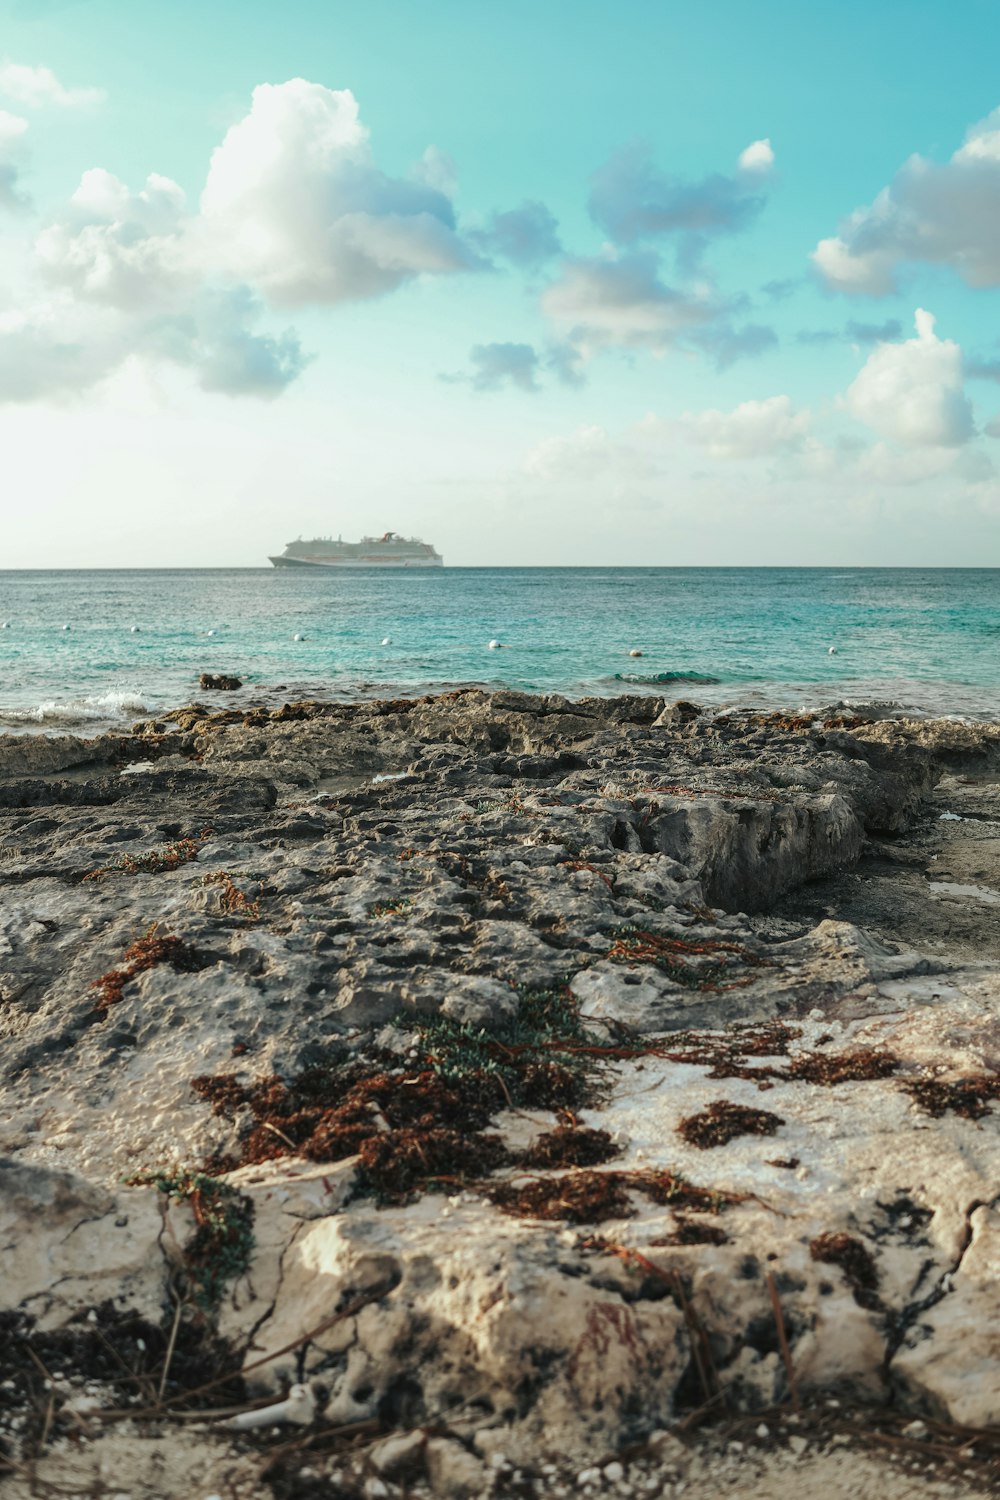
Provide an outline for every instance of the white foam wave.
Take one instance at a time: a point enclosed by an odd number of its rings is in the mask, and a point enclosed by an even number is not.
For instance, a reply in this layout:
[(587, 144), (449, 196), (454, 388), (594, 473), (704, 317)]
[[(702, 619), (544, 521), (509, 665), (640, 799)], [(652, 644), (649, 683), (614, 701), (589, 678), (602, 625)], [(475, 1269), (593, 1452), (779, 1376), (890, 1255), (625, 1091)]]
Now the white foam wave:
[(22, 709), (0, 709), (0, 721), (22, 725), (36, 724), (41, 725), (59, 724), (63, 725), (90, 724), (96, 721), (109, 721), (153, 712), (135, 691), (110, 691), (105, 693), (66, 700), (47, 699), (38, 704)]

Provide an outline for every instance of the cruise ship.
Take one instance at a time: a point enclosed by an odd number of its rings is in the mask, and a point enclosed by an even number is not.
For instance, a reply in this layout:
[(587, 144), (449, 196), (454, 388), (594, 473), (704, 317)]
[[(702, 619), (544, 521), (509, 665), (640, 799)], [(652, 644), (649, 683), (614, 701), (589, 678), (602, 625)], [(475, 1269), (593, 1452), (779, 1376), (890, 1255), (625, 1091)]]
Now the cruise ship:
[(419, 568), (443, 566), (443, 559), (433, 546), (415, 538), (406, 538), (390, 531), (379, 537), (365, 537), (356, 543), (344, 542), (342, 538), (317, 538), (310, 540), (301, 539), (288, 543), (283, 554), (268, 558), (275, 567), (310, 567)]

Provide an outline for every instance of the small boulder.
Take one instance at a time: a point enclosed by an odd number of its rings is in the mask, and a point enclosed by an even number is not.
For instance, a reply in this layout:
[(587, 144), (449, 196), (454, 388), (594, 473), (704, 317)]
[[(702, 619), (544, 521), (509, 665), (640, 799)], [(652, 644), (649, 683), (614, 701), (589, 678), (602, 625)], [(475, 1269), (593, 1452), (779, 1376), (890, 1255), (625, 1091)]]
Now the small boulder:
[(243, 685), (242, 681), (235, 677), (217, 674), (202, 673), (199, 680), (199, 685), (202, 691), (234, 691), (240, 689)]
[(690, 722), (702, 714), (702, 708), (686, 700), (678, 700), (664, 707), (658, 716), (653, 722), (653, 727), (678, 727)]
[(441, 1007), (441, 1014), (458, 1023), (479, 1029), (493, 1029), (515, 1020), (518, 1009), (518, 997), (510, 986), (486, 977), (457, 977), (449, 982), (449, 992)]

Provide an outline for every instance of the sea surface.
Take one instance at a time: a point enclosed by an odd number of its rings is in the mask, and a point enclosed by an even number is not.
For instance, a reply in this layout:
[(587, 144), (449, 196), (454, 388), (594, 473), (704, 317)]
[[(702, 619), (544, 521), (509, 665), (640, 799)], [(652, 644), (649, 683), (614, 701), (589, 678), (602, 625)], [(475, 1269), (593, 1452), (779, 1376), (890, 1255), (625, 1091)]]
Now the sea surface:
[(581, 695), (637, 691), (687, 697), (705, 705), (820, 709), (836, 703), (890, 702), (917, 713), (1000, 719), (1000, 570), (882, 569), (449, 568), (425, 571), (287, 570), (0, 571), (0, 730), (94, 733), (195, 700), (202, 671), (237, 675), (246, 687), (214, 703), (279, 703), (303, 696), (347, 700), (428, 692), (469, 684)]

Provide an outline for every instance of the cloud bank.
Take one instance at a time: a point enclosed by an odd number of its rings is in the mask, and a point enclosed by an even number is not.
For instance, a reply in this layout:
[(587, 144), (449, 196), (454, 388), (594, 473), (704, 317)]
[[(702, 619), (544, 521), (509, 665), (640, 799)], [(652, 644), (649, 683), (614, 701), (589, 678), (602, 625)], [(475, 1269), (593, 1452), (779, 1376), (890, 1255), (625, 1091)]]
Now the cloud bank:
[(934, 332), (935, 320), (929, 312), (919, 308), (915, 314), (916, 337), (898, 344), (884, 343), (875, 349), (847, 391), (844, 404), (854, 417), (877, 434), (907, 448), (936, 447), (954, 448), (968, 442), (975, 432), (971, 404), (964, 392), (961, 349), (954, 341), (939, 339)]
[(1000, 286), (1000, 117), (1000, 108), (970, 129), (964, 144), (944, 163), (937, 163), (915, 153), (869, 206), (860, 208), (843, 221), (836, 235), (819, 241), (811, 259), (827, 287), (846, 294), (880, 296), (897, 290), (899, 270), (910, 262), (950, 265), (972, 288)]
[[(297, 79), (255, 88), (249, 113), (229, 130), (212, 156), (200, 203), (192, 209), (178, 183), (154, 173), (137, 192), (102, 167), (86, 171), (62, 213), (38, 233), (34, 245), (35, 292), (0, 322), (0, 400), (30, 400), (86, 390), (134, 354), (189, 368), (203, 389), (234, 395), (275, 396), (296, 379), (308, 362), (294, 331), (266, 332), (259, 327), (268, 310), (359, 301), (389, 294), (418, 276), (451, 274), (483, 267), (482, 255), (458, 234), (451, 198), (429, 180), (447, 175), (440, 153), (425, 154), (412, 180), (390, 176), (379, 168), (353, 94)], [(17, 157), (26, 122), (0, 112), (0, 206), (20, 207)], [(8, 69), (8, 83), (33, 99), (68, 105), (81, 91), (64, 91), (47, 69)]]
[(25, 207), (28, 201), (20, 186), (20, 177), (24, 153), (24, 137), (27, 130), (27, 120), (0, 109), (0, 210), (15, 211)]
[(92, 87), (66, 88), (49, 67), (18, 64), (8, 60), (0, 64), (0, 94), (26, 108), (53, 107), (67, 109), (88, 107), (102, 103), (106, 97), (104, 90)]

